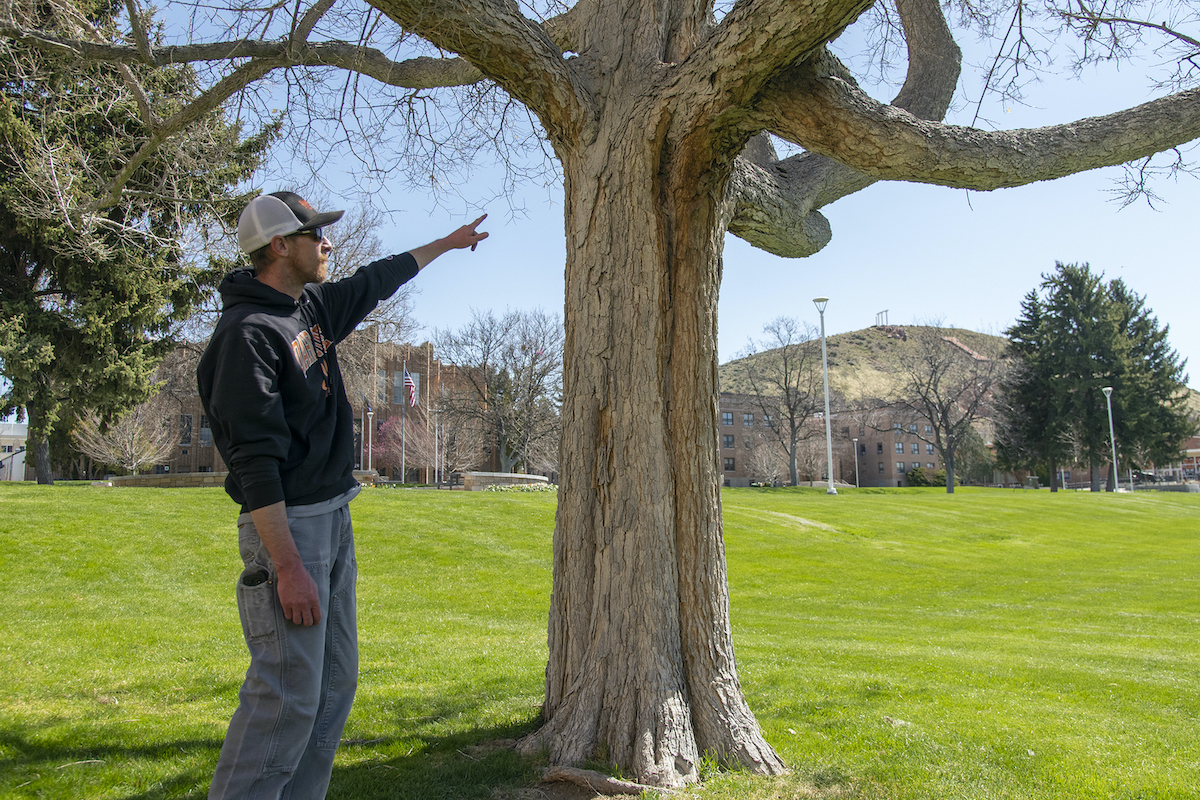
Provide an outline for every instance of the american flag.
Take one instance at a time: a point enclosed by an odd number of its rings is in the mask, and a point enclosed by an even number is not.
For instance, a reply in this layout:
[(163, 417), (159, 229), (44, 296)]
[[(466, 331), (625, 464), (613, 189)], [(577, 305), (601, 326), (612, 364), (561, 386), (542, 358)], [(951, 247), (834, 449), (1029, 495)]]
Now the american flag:
[(408, 393), (408, 399), (410, 407), (416, 407), (418, 403), (416, 383), (404, 367), (404, 384)]

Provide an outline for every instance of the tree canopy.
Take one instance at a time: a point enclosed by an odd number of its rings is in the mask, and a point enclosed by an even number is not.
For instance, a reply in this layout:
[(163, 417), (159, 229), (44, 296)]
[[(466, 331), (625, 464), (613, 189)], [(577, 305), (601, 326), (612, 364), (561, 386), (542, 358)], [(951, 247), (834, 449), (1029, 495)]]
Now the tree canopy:
[(1141, 467), (1178, 460), (1183, 442), (1197, 429), (1187, 406), (1185, 363), (1168, 344), (1169, 326), (1161, 326), (1144, 301), (1119, 278), (1105, 283), (1103, 274), (1093, 273), (1087, 264), (1056, 264), (1055, 272), (1044, 274), (1039, 290), (1030, 290), (1022, 304), (1022, 314), (1007, 332), (1019, 367), (1003, 385), (1003, 412), (997, 437), (998, 449), (1005, 463), (1012, 467), (1046, 470), (1055, 482), (1058, 466), (1075, 461), (1093, 465), (1093, 489), (1098, 488), (1095, 466), (1111, 460), (1107, 401), (1102, 390), (1111, 387), (1113, 430), (1119, 457), (1129, 466)]
[[(150, 395), (152, 370), (173, 345), (172, 328), (187, 316), (215, 279), (215, 272), (186, 258), (184, 243), (198, 222), (236, 213), (243, 201), (233, 188), (256, 167), (268, 137), (240, 141), (239, 128), (211, 115), (167, 147), (158, 148), (130, 172), (118, 201), (101, 207), (93, 202), (107, 191), (113, 172), (122, 168), (133, 144), (148, 137), (147, 116), (189, 101), (199, 91), (192, 69), (182, 65), (163, 70), (98, 63), (68, 64), (23, 41), (0, 40), (6, 57), (0, 67), (0, 268), (0, 368), (10, 384), (0, 400), (0, 413), (27, 413), (38, 481), (49, 480), (48, 438), (53, 430), (94, 413), (103, 422), (121, 415)], [(115, 35), (118, 8), (103, 2), (73, 6), (72, 26), (106, 40)], [(62, 29), (66, 24), (51, 12), (35, 21)], [(124, 75), (138, 73), (138, 92), (132, 91)]]

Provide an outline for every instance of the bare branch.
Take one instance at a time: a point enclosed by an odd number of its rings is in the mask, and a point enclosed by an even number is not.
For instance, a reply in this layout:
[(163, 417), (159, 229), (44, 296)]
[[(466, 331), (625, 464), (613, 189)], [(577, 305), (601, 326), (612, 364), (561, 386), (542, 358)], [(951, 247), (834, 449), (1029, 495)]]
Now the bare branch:
[(440, 48), (460, 55), (530, 108), (552, 136), (564, 141), (573, 141), (591, 120), (593, 101), (581, 83), (576, 80), (570, 63), (543, 27), (521, 15), (516, 5), (495, 0), (391, 0), (377, 5), (394, 21)]
[(318, 0), (304, 15), (296, 26), (289, 39), (290, 43), (301, 43), (306, 41), (317, 23), (329, 10), (334, 4), (336, 0)]
[(142, 22), (141, 12), (136, 0), (126, 0), (126, 7), (132, 32), (138, 49), (146, 63), (151, 63), (151, 46)]
[(287, 41), (240, 40), (150, 48), (150, 56), (145, 56), (139, 48), (98, 42), (79, 41), (47, 32), (0, 25), (0, 35), (24, 42), (51, 54), (94, 61), (124, 64), (146, 63), (155, 66), (201, 62), (221, 62), (248, 59), (268, 60), (274, 62), (272, 69), (282, 66), (337, 67), (367, 75), (385, 84), (402, 88), (425, 89), (475, 84), (484, 78), (481, 72), (462, 59), (419, 57), (399, 62), (391, 60), (378, 49), (341, 42), (309, 43), (299, 46)]
[[(759, 248), (783, 257), (803, 257), (821, 250), (831, 239), (829, 224), (816, 210), (872, 184), (875, 180), (837, 161), (812, 153), (803, 153), (775, 164), (758, 159), (757, 166), (742, 158), (737, 161), (727, 194), (734, 202), (729, 230)], [(905, 81), (892, 105), (927, 119), (940, 120), (949, 108), (961, 68), (961, 54), (936, 0), (898, 0), (897, 5), (908, 45), (909, 65)], [(825, 52), (821, 61), (828, 73), (852, 84), (853, 78), (837, 59)]]
[(793, 81), (782, 81), (764, 96), (760, 109), (766, 119), (778, 121), (792, 139), (813, 152), (830, 156), (876, 179), (901, 180), (981, 190), (1017, 186), (1138, 159), (1190, 141), (1200, 136), (1200, 90), (1186, 91), (1112, 114), (1044, 128), (989, 132), (921, 120), (907, 112), (879, 103), (839, 78), (819, 75), (808, 65), (793, 70)]
[(850, 24), (871, 4), (869, 0), (823, 0), (805, 4), (802, 11), (793, 0), (756, 0), (737, 4), (680, 66), (678, 76), (671, 78), (692, 90), (680, 93), (681, 102), (695, 105), (697, 93), (707, 98), (713, 116), (724, 115), (729, 109), (747, 106), (770, 77), (789, 66), (810, 57)]
[(118, 203), (122, 189), (141, 165), (170, 137), (182, 131), (194, 122), (214, 111), (236, 92), (280, 65), (266, 61), (251, 61), (223, 79), (159, 126), (107, 185), (105, 190), (83, 209), (85, 216)]

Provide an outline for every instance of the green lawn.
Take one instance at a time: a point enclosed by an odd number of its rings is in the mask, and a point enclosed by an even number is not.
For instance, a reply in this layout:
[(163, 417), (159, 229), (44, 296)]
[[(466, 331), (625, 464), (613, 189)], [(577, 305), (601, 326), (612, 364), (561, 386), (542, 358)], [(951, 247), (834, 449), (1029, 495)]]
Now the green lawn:
[[(864, 490), (830, 498), (818, 490), (725, 490), (724, 499), (734, 629), (743, 685), (769, 739), (795, 771), (784, 781), (757, 781), (738, 774), (714, 776), (695, 793), (707, 798), (840, 796), (885, 798), (1200, 798), (1200, 494), (1110, 495), (1008, 491)], [(203, 797), (246, 664), (232, 592), (237, 573), (233, 506), (220, 490), (99, 489), (84, 485), (9, 485), (0, 486), (0, 798), (150, 798)], [(533, 725), (542, 689), (554, 495), (369, 490), (353, 506), (359, 551), (362, 682), (330, 790), (331, 799), (511, 797), (536, 779), (536, 767), (503, 750), (476, 750), (477, 743), (518, 736)]]

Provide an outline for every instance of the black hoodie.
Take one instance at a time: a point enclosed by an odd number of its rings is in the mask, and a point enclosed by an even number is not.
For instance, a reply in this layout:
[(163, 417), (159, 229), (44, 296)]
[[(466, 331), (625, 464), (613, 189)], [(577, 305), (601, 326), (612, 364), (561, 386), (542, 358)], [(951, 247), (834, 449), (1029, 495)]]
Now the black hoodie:
[(197, 370), (199, 393), (213, 431), (214, 442), (230, 471), (225, 484), (228, 493), (246, 512), (284, 500), (288, 506), (311, 504), (332, 498), (356, 486), (352, 473), (355, 460), (353, 412), (344, 390), (333, 345), (348, 336), (376, 305), (417, 274), (418, 266), (408, 253), (370, 263), (345, 280), (324, 284), (309, 284), (298, 301), (257, 280), (251, 270), (239, 270), (226, 275), (220, 286), (224, 310)]

